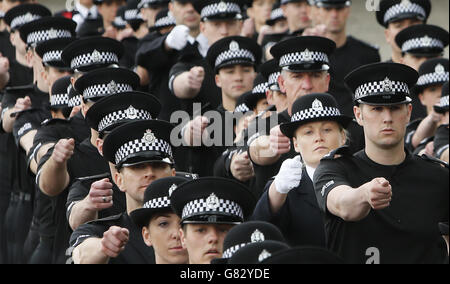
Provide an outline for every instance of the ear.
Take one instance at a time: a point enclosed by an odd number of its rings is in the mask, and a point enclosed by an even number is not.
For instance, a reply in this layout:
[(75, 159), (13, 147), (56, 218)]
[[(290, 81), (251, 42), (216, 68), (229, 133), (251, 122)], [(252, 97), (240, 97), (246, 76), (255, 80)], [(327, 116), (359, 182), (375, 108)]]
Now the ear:
[(205, 23), (204, 22), (200, 22), (200, 27), (199, 25), (200, 29), (200, 33), (204, 34), (205, 30)]
[(283, 74), (281, 74), (278, 78), (278, 82), (280, 89), (282, 93), (286, 93), (286, 89), (284, 83), (285, 83)]
[(294, 145), (295, 152), (300, 153), (301, 153), (301, 150), (298, 144), (298, 141), (295, 135), (294, 136), (292, 139), (293, 141), (293, 147)]
[(273, 91), (269, 90), (267, 90), (266, 93), (266, 98), (269, 104), (270, 105), (274, 105), (273, 96)]
[(216, 82), (217, 87), (222, 88), (222, 86), (219, 74), (216, 74), (215, 77), (215, 84)]
[(152, 240), (151, 242), (150, 232), (148, 228), (149, 227), (143, 227), (142, 229), (142, 233), (143, 239), (146, 245), (150, 247), (152, 246)]
[(363, 118), (361, 106), (357, 107), (359, 106), (354, 106), (353, 111), (354, 109), (354, 114), (357, 121), (360, 126), (363, 126)]
[(104, 141), (102, 139), (98, 138), (96, 140), (96, 146), (99, 153), (103, 156), (103, 145)]
[(89, 109), (88, 105), (82, 100), (84, 99), (81, 99), (81, 110), (84, 117), (86, 117), (87, 112)]
[(183, 248), (186, 249), (187, 249), (186, 242), (186, 237), (183, 229), (181, 228), (180, 227), (179, 232), (180, 240)]
[(29, 68), (32, 68), (33, 66), (33, 52), (30, 47), (26, 52), (26, 56), (25, 57)]
[(408, 104), (407, 106), (408, 116), (408, 122), (411, 121), (411, 117), (413, 108), (412, 104)]
[(113, 178), (114, 182), (122, 192), (126, 192), (126, 190), (121, 188), (124, 186), (123, 185), (123, 179), (122, 175), (118, 170), (116, 173), (115, 171)]
[(171, 169), (172, 173), (171, 173), (173, 177), (176, 176), (176, 170), (177, 169), (173, 168)]
[(327, 76), (326, 81), (327, 90), (326, 92), (330, 91), (329, 90), (330, 83), (331, 79), (331, 76), (329, 72), (327, 72)]
[(423, 92), (419, 94), (418, 97), (421, 103), (421, 104), (425, 106), (425, 100)]

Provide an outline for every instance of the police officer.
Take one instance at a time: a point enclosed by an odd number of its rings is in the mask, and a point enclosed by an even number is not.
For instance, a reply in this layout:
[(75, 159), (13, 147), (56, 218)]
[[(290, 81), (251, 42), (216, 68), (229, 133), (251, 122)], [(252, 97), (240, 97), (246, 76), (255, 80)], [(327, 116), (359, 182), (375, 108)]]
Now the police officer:
[(147, 24), (147, 27), (151, 29), (151, 28), (155, 26), (157, 14), (162, 10), (167, 9), (169, 4), (170, 0), (140, 0), (138, 6), (138, 8), (143, 18)]
[[(73, 260), (77, 263), (135, 263), (148, 264), (155, 263), (153, 249), (145, 244), (142, 235), (142, 228), (138, 227), (131, 219), (129, 215), (132, 211), (142, 207), (146, 188), (153, 182), (158, 179), (175, 175), (170, 137), (173, 126), (167, 122), (156, 120), (146, 120), (127, 123), (117, 128), (106, 137), (103, 147), (103, 151), (105, 158), (116, 166), (117, 171), (114, 175), (114, 181), (121, 191), (125, 192), (127, 201), (126, 212), (110, 217), (98, 220), (79, 226), (71, 236), (70, 243), (73, 248)], [(106, 197), (96, 197), (97, 199), (109, 202)]]
[(207, 177), (181, 184), (170, 196), (170, 200), (173, 208), (181, 220), (182, 229), (180, 229), (182, 247), (187, 249), (189, 256), (189, 264), (210, 264), (211, 260), (217, 258), (221, 258), (223, 253), (223, 245), (224, 239), (230, 229), (235, 226), (247, 220), (253, 209), (255, 204), (255, 198), (247, 188), (238, 182), (226, 179), (214, 177)]
[(442, 93), (440, 103), (434, 107), (434, 111), (443, 115), (444, 116), (443, 123), (436, 131), (434, 139), (434, 156), (439, 159), (447, 163), (450, 161), (448, 157), (449, 153), (449, 99), (448, 101), (449, 95), (449, 84), (447, 81), (442, 88)]
[(318, 202), (324, 216), (327, 236), (327, 247), (349, 263), (441, 263), (446, 255), (445, 247), (439, 234), (436, 223), (448, 221), (448, 169), (426, 156), (420, 157), (411, 155), (404, 147), (404, 136), (411, 113), (410, 88), (416, 83), (418, 76), (416, 71), (404, 65), (393, 63), (381, 63), (364, 66), (354, 71), (346, 77), (346, 83), (355, 94), (355, 117), (364, 128), (366, 143), (365, 149), (353, 155), (349, 154), (345, 147), (332, 152), (322, 160), (314, 175), (315, 190)]

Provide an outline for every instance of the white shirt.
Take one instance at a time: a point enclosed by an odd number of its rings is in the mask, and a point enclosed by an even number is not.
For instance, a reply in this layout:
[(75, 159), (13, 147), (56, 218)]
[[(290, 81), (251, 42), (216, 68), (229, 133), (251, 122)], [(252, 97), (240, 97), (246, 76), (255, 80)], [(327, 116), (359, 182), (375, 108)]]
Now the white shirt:
[(313, 180), (313, 179), (316, 168), (313, 168), (305, 164), (306, 169), (307, 173), (311, 180), (312, 182)]
[(192, 44), (196, 41), (199, 43), (198, 48), (198, 49), (200, 53), (203, 57), (206, 57), (209, 47), (209, 44), (207, 39), (204, 35), (200, 33), (197, 37), (198, 38), (193, 38), (193, 37), (189, 35), (188, 38), (189, 43)]
[(74, 15), (72, 19), (73, 20), (77, 23), (77, 30), (88, 16), (90, 12), (90, 14), (92, 15), (89, 17), (93, 19), (98, 18), (98, 13), (97, 6), (95, 5), (88, 9), (88, 8), (80, 4), (79, 1), (75, 1), (75, 10), (79, 12), (79, 14)]

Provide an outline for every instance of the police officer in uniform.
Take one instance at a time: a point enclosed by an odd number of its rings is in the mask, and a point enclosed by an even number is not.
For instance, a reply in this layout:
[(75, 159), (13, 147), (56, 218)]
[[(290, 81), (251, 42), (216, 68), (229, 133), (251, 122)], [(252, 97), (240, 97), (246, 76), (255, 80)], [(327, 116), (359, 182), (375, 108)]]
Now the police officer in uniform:
[[(155, 258), (153, 249), (145, 244), (142, 235), (142, 228), (137, 226), (128, 215), (133, 211), (142, 207), (146, 188), (155, 180), (166, 177), (175, 176), (175, 172), (170, 141), (170, 137), (173, 126), (168, 122), (157, 120), (146, 120), (127, 123), (115, 129), (107, 137), (104, 142), (103, 151), (105, 158), (116, 166), (117, 171), (114, 175), (114, 181), (121, 191), (125, 192), (127, 203), (126, 212), (117, 215), (87, 223), (78, 227), (71, 236), (70, 243), (74, 249), (72, 255), (75, 263), (126, 263), (155, 264)], [(95, 197), (109, 203), (108, 197)]]
[(447, 81), (442, 88), (442, 93), (440, 103), (434, 107), (434, 112), (444, 115), (443, 124), (439, 126), (436, 132), (434, 139), (434, 156), (439, 159), (447, 163), (449, 162), (449, 118), (449, 84)]
[(354, 93), (355, 105), (354, 110), (356, 119), (364, 128), (366, 143), (365, 149), (353, 155), (349, 154), (346, 148), (340, 148), (323, 158), (314, 175), (314, 182), (317, 199), (325, 220), (328, 249), (342, 257), (348, 263), (442, 263), (446, 254), (445, 245), (438, 231), (436, 223), (448, 221), (449, 204), (448, 181), (448, 168), (426, 156), (413, 156), (404, 148), (404, 137), (412, 109), (410, 95), (410, 89), (418, 80), (418, 73), (411, 68), (401, 64), (391, 63), (379, 63), (360, 67), (346, 77), (346, 83)]

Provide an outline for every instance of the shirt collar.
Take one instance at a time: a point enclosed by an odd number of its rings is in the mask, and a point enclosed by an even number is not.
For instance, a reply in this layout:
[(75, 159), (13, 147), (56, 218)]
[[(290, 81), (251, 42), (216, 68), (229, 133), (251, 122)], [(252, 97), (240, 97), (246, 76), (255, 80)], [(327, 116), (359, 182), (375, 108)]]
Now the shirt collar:
[(188, 38), (189, 43), (193, 44), (196, 40), (198, 43), (198, 49), (200, 53), (203, 57), (206, 57), (209, 47), (208, 39), (201, 33), (195, 38), (193, 38), (193, 37), (189, 35)]
[(306, 169), (307, 173), (311, 180), (312, 181), (313, 181), (314, 175), (316, 169), (309, 166), (305, 164)]
[(80, 4), (79, 1), (75, 1), (75, 6), (77, 11), (85, 18), (87, 17), (89, 12), (91, 12), (92, 17), (96, 17), (97, 15), (97, 9), (96, 5), (94, 5), (89, 9), (86, 7)]

